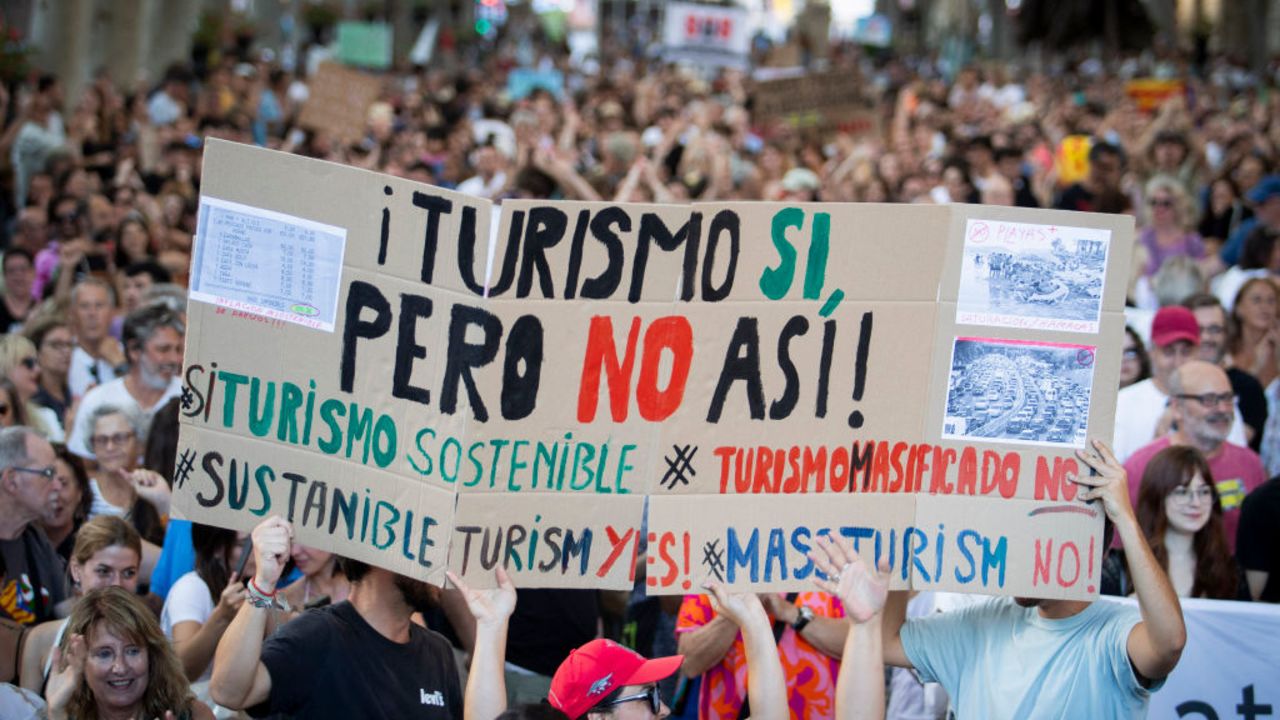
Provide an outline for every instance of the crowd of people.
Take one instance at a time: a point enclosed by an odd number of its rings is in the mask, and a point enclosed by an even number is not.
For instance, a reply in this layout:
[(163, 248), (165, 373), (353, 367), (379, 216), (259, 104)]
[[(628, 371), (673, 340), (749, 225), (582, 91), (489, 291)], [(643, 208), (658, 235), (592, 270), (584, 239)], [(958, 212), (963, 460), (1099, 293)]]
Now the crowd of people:
[[(1, 715), (62, 717), (411, 716), (490, 718), (660, 717), (676, 710), (691, 718), (941, 717), (949, 705), (962, 717), (1028, 717), (1045, 707), (1080, 709), (1080, 717), (1138, 716), (1176, 663), (1186, 638), (1178, 596), (1280, 602), (1280, 477), (1280, 418), (1280, 123), (1273, 77), (1247, 74), (1220, 58), (1194, 69), (1176, 53), (1110, 62), (1064, 57), (1041, 69), (994, 63), (950, 70), (932, 59), (869, 55), (850, 45), (833, 46), (830, 68), (860, 76), (880, 121), (871, 134), (763, 121), (754, 115), (749, 74), (675, 67), (620, 40), (586, 63), (516, 33), (486, 47), (440, 47), (429, 67), (387, 74), (362, 138), (339, 138), (296, 124), (308, 96), (308, 72), (281, 67), (269, 53), (230, 50), (169, 69), (157, 84), (126, 85), (102, 73), (69, 100), (58, 77), (43, 75), (0, 89), (0, 331), (0, 647)], [(487, 197), (665, 202), (744, 200), (997, 204), (1134, 214), (1137, 228), (1114, 449), (1096, 443), (1078, 454), (1097, 474), (1077, 477), (1083, 499), (1100, 501), (1116, 538), (1104, 564), (1104, 593), (1136, 596), (1138, 605), (993, 598), (944, 613), (915, 612), (846, 546), (824, 542), (814, 555), (825, 576), (803, 594), (746, 596), (714, 586), (680, 601), (585, 590), (516, 590), (500, 572), (498, 590), (445, 589), (294, 543), (289, 523), (273, 516), (249, 535), (179, 520), (169, 513), (177, 435), (186, 296), (204, 140), (222, 138), (344, 163)], [(562, 70), (565, 85), (511, 98), (504, 78), (518, 65)], [(1181, 89), (1148, 111), (1125, 93), (1126, 80), (1145, 75), (1182, 80)], [(886, 683), (883, 664), (915, 669)]]

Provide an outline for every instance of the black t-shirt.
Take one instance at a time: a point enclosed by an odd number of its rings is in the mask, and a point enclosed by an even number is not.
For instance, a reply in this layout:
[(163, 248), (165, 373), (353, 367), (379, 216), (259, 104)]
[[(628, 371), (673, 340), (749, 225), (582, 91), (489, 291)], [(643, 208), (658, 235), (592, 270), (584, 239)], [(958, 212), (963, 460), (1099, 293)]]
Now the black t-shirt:
[(1093, 193), (1086, 188), (1080, 183), (1075, 183), (1064, 190), (1055, 204), (1055, 208), (1060, 209), (1080, 211), (1094, 211), (1096, 198)]
[(1233, 367), (1226, 370), (1231, 385), (1243, 420), (1254, 432), (1253, 439), (1247, 444), (1255, 452), (1260, 452), (1260, 445), (1268, 415), (1267, 402), (1264, 390), (1259, 381), (1247, 372)]
[(0, 541), (0, 616), (25, 624), (34, 624), (54, 618), (54, 606), (67, 597), (65, 566), (42, 529), (32, 522), (16, 539)]
[(1268, 579), (1260, 598), (1264, 602), (1280, 603), (1280, 476), (1258, 487), (1247, 496), (1242, 504), (1237, 533), (1237, 559), (1244, 570), (1263, 571), (1268, 573)]
[(553, 675), (560, 664), (574, 649), (596, 637), (600, 615), (597, 590), (543, 589), (518, 590), (517, 606), (510, 621), (506, 660), (527, 670), (547, 676)]
[(411, 624), (409, 641), (401, 645), (386, 638), (369, 625), (350, 603), (346, 601), (309, 611), (285, 625), (264, 642), (261, 660), (271, 675), (270, 699), (248, 710), (253, 717), (280, 714), (306, 718), (461, 718), (463, 702), (458, 674), (450, 644), (439, 634)]

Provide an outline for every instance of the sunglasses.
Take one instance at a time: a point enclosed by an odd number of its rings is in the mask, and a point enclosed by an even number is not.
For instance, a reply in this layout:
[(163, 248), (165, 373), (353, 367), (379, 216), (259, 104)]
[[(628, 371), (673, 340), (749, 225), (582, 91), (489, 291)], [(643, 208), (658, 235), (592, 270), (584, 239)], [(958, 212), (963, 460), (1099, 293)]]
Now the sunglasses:
[(1154, 199), (1150, 201), (1152, 207), (1166, 208), (1170, 208), (1174, 206), (1174, 202), (1169, 199)]
[(8, 417), (10, 410), (10, 405), (6, 404), (0, 403), (0, 417)]
[(610, 702), (603, 704), (598, 707), (605, 708), (611, 708), (625, 703), (644, 700), (648, 701), (651, 712), (656, 715), (660, 713), (662, 703), (657, 684), (648, 687), (644, 692), (636, 694), (620, 697)]
[(28, 370), (35, 370), (37, 366), (37, 362), (36, 358), (32, 357), (25, 357), (19, 361), (22, 366)]

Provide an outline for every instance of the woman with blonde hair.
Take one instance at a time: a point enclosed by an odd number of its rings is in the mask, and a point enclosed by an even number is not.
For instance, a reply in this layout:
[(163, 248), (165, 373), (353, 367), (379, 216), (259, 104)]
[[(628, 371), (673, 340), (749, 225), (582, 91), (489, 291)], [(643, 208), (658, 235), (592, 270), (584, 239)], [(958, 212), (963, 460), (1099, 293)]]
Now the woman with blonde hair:
[[(1194, 208), (1182, 184), (1174, 178), (1167, 175), (1156, 175), (1146, 184), (1144, 210), (1140, 219), (1142, 227), (1138, 240), (1146, 255), (1146, 264), (1143, 271), (1144, 276), (1151, 277), (1169, 260), (1176, 257), (1189, 257), (1197, 261), (1205, 260), (1205, 251), (1202, 238), (1195, 230)], [(1213, 274), (1213, 268), (1205, 268), (1209, 274)]]
[(31, 426), (25, 406), (19, 399), (18, 393), (13, 382), (4, 376), (0, 376), (0, 428), (20, 426)]
[(40, 371), (35, 344), (23, 335), (7, 334), (0, 337), (0, 375), (11, 381), (17, 394), (14, 402), (21, 403), (29, 425), (53, 442), (63, 442), (65, 434), (56, 414), (52, 410), (31, 402), (40, 389), (39, 379)]
[(176, 720), (211, 720), (213, 715), (209, 708), (195, 699), (174, 653), (150, 610), (134, 595), (118, 586), (91, 590), (78, 602), (69, 619), (66, 634), (54, 655), (55, 672), (50, 678), (46, 695), (50, 719), (95, 720), (99, 718), (172, 718)]
[[(68, 567), (71, 578), (74, 598), (92, 590), (108, 587), (120, 587), (131, 593), (136, 593), (139, 580), (142, 557), (142, 545), (140, 537), (130, 524), (120, 517), (103, 515), (87, 520), (77, 532)], [(62, 642), (68, 623), (68, 619), (45, 622), (32, 630), (23, 651), (22, 686), (39, 691), (51, 672), (50, 650)]]

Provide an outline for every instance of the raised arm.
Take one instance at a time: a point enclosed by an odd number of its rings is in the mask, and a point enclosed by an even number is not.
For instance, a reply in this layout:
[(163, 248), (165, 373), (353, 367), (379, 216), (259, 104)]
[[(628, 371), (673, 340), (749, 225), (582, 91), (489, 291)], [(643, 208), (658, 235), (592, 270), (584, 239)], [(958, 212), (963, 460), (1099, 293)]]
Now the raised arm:
[(740, 628), (730, 619), (718, 615), (708, 623), (694, 630), (680, 633), (678, 637), (678, 651), (685, 659), (680, 670), (686, 677), (693, 678), (701, 675), (721, 661), (732, 646)]
[(814, 578), (815, 583), (822, 591), (835, 595), (841, 600), (851, 627), (846, 640), (836, 691), (835, 716), (838, 720), (880, 720), (884, 717), (885, 705), (883, 638), (883, 614), (888, 594), (888, 564), (883, 559), (877, 573), (872, 573), (845, 537), (833, 542), (828, 536), (819, 536), (816, 541), (817, 548), (809, 554), (829, 579), (825, 580)]
[[(242, 709), (265, 702), (270, 697), (271, 679), (266, 667), (260, 660), (263, 642), (271, 627), (271, 609), (257, 607), (252, 603), (245, 601), (224, 633), (216, 649), (210, 692), (215, 702), (231, 709)], [(252, 534), (257, 573), (252, 581), (259, 593), (270, 594), (276, 593), (276, 585), (289, 558), (293, 531), (290, 524), (278, 516), (272, 516), (255, 528)]]
[[(819, 651), (832, 658), (840, 659), (844, 649), (849, 626), (842, 618), (814, 616), (798, 634)], [(764, 594), (761, 599), (768, 613), (774, 618), (792, 627), (799, 616), (800, 608), (793, 603), (787, 601), (785, 597), (777, 594)]]
[(786, 684), (770, 620), (759, 598), (751, 593), (730, 594), (721, 583), (710, 582), (705, 587), (710, 593), (711, 601), (718, 617), (726, 618), (743, 633), (748, 673), (747, 686), (751, 717), (757, 720), (784, 720), (789, 717)]
[(506, 710), (506, 694), (504, 670), (508, 623), (516, 605), (516, 591), (504, 569), (500, 565), (496, 570), (497, 588), (489, 590), (472, 589), (451, 571), (447, 573), (450, 582), (458, 588), (475, 620), (474, 645), (464, 698), (464, 720), (491, 720)]
[(1148, 681), (1165, 678), (1176, 666), (1186, 642), (1186, 630), (1179, 600), (1165, 571), (1156, 560), (1138, 524), (1130, 503), (1126, 472), (1107, 445), (1094, 439), (1092, 451), (1077, 450), (1077, 457), (1098, 474), (1088, 476), (1080, 475), (1071, 479), (1084, 487), (1078, 498), (1087, 501), (1099, 499), (1108, 518), (1113, 523), (1126, 551), (1129, 569), (1142, 619), (1131, 631), (1127, 641), (1127, 650), (1130, 661), (1139, 675)]

